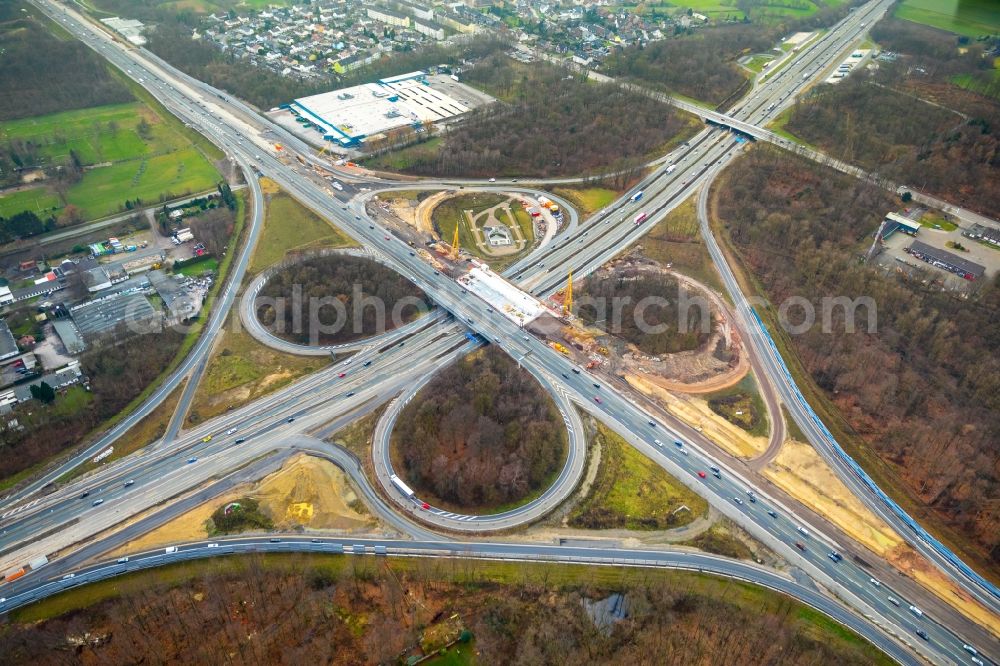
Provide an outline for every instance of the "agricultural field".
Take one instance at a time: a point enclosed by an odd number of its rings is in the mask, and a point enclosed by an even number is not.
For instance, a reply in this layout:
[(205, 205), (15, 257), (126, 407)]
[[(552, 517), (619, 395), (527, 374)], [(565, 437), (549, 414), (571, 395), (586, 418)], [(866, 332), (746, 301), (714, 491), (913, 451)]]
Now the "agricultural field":
[(903, 0), (897, 7), (894, 16), (899, 18), (926, 25), (973, 38), (983, 35), (1000, 33), (1000, 14), (995, 0)]
[(116, 163), (111, 166), (87, 172), (81, 181), (69, 189), (66, 194), (67, 203), (75, 205), (84, 211), (85, 218), (92, 219), (112, 214), (121, 210), (126, 199), (141, 199), (144, 204), (155, 204), (163, 197), (170, 198), (212, 189), (218, 178), (218, 174), (212, 165), (193, 147), (151, 158)]
[(75, 165), (80, 171), (78, 181), (58, 184), (48, 181), (28, 189), (0, 198), (0, 215), (10, 215), (23, 210), (32, 210), (40, 215), (57, 214), (65, 205), (73, 205), (80, 209), (84, 219), (96, 219), (124, 210), (126, 200), (154, 204), (165, 198), (212, 189), (220, 176), (209, 160), (174, 123), (164, 119), (148, 106), (139, 101), (64, 112), (0, 123), (0, 139), (4, 144), (2, 159), (48, 167)]

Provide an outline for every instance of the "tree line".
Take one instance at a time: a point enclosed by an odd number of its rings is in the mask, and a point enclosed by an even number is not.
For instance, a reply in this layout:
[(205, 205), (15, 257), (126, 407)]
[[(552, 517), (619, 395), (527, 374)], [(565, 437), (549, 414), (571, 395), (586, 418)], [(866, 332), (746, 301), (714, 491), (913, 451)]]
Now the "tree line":
[(566, 440), (564, 424), (553, 404), (531, 375), (494, 346), (471, 354), (440, 372), (404, 409), (396, 423), (392, 438), (393, 452), (403, 466), (400, 475), (412, 484), (418, 495), (433, 497), (469, 510), (500, 505), (524, 498), (541, 487), (562, 464), (566, 454)]
[[(463, 643), (450, 655), (462, 660), (474, 649), (477, 663), (500, 663), (518, 666), (585, 663), (682, 665), (732, 662), (752, 666), (786, 663), (804, 666), (889, 664), (888, 658), (852, 634), (815, 621), (813, 613), (786, 597), (690, 574), (663, 576), (620, 573), (614, 585), (595, 570), (583, 570), (572, 583), (553, 582), (538, 565), (513, 562), (502, 565), (513, 582), (498, 582), (495, 566), (467, 560), (444, 565), (432, 559), (411, 558), (405, 566), (390, 558), (377, 567), (362, 557), (348, 567), (292, 555), (266, 559), (252, 555), (215, 565), (206, 561), (190, 579), (167, 584), (146, 573), (118, 585), (121, 593), (38, 622), (11, 620), (0, 637), (0, 649), (10, 665), (46, 663), (198, 663), (397, 664), (437, 649), (450, 623), (457, 623), (453, 635), (476, 639), (474, 646)], [(624, 595), (623, 619), (597, 625), (586, 607), (614, 593)]]
[(461, 123), (443, 134), (443, 145), (438, 152), (414, 155), (406, 172), (423, 175), (470, 176), (522, 175), (543, 177), (584, 174), (600, 170), (625, 170), (637, 174), (647, 158), (687, 128), (686, 122), (677, 111), (662, 103), (615, 85), (588, 82), (586, 78), (563, 68), (545, 63), (518, 64), (503, 54), (495, 54), (462, 74), (466, 82), (481, 88), (500, 99), (499, 103), (476, 109)]
[(859, 261), (884, 213), (899, 207), (886, 191), (773, 149), (758, 148), (725, 173), (717, 211), (743, 261), (760, 280), (772, 305), (799, 295), (816, 304), (824, 296), (871, 297), (877, 305), (877, 333), (867, 333), (865, 309), (860, 309), (857, 332), (846, 333), (844, 311), (835, 309), (830, 334), (815, 326), (802, 335), (789, 335), (792, 346), (809, 373), (863, 443), (888, 463), (920, 506), (928, 507), (995, 568), (1000, 550), (1000, 471), (997, 467), (996, 444), (1000, 439), (1000, 324), (1000, 282), (985, 279), (967, 299), (937, 288), (933, 271), (915, 276), (887, 274)]
[[(993, 217), (1000, 215), (1000, 161), (1000, 106), (981, 98), (968, 101), (970, 94), (947, 82), (931, 84), (920, 81), (925, 76), (913, 73), (918, 64), (902, 57), (897, 63), (880, 63), (877, 75), (856, 72), (835, 85), (822, 85), (796, 105), (787, 126), (789, 131), (835, 156), (873, 171), (886, 178), (934, 194), (954, 203), (973, 208)], [(905, 85), (908, 77), (918, 78), (920, 87), (914, 91)], [(915, 91), (935, 103), (927, 103), (914, 96)]]
[[(824, 6), (810, 16), (796, 19), (787, 18), (779, 22), (744, 23), (685, 30), (678, 27), (677, 33), (662, 40), (628, 47), (610, 56), (601, 70), (609, 75), (629, 79), (716, 105), (733, 100), (745, 84), (750, 74), (739, 66), (737, 58), (749, 54), (770, 52), (781, 37), (802, 30), (810, 30), (831, 25), (845, 16), (851, 7), (861, 3), (853, 1), (836, 6)], [(739, 8), (752, 15), (767, 10), (756, 1), (741, 0)]]

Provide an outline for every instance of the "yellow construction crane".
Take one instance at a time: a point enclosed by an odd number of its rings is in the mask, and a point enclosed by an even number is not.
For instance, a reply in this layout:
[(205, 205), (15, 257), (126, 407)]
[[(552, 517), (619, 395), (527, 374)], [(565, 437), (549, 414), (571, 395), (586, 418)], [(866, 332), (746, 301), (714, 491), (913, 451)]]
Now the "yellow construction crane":
[(569, 271), (568, 276), (567, 286), (565, 291), (565, 295), (563, 303), (563, 309), (566, 314), (571, 314), (573, 296), (572, 287), (573, 289), (572, 271)]
[(457, 260), (459, 251), (459, 224), (457, 221), (452, 244), (452, 261)]

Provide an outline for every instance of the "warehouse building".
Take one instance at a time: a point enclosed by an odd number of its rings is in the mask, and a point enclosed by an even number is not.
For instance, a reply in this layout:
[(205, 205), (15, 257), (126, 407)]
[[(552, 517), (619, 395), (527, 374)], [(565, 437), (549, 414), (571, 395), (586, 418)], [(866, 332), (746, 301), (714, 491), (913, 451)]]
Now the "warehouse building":
[(882, 236), (883, 240), (889, 238), (896, 230), (911, 236), (917, 236), (921, 225), (915, 221), (893, 212), (886, 213), (884, 221), (884, 231)]
[(297, 99), (284, 106), (301, 126), (316, 129), (325, 139), (347, 147), (353, 147), (391, 130), (409, 126), (416, 128), (427, 122), (438, 122), (468, 112), (469, 108), (443, 92), (428, 85), (425, 71), (418, 71), (369, 83)]
[(70, 311), (72, 319), (82, 337), (89, 343), (107, 334), (115, 332), (119, 327), (125, 327), (126, 331), (133, 333), (149, 332), (157, 329), (161, 317), (144, 294), (135, 292), (118, 294), (77, 306)]
[(920, 241), (914, 241), (906, 250), (909, 254), (923, 261), (936, 267), (953, 273), (971, 281), (981, 278), (985, 272), (985, 267), (958, 256), (953, 253), (930, 246)]

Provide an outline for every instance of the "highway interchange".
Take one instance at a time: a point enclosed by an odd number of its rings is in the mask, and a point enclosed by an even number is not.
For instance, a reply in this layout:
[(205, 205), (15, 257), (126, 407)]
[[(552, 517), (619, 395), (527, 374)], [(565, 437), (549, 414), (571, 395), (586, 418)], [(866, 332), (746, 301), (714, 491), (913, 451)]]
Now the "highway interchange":
[[(119, 48), (103, 32), (52, 2), (36, 3), (74, 33), (90, 35), (85, 41), (152, 91), (173, 112), (215, 141), (247, 171), (252, 164), (425, 290), (442, 311), (397, 333), (388, 346), (365, 345), (352, 357), (246, 407), (169, 439), (144, 455), (127, 457), (47, 496), (27, 501), (33, 491), (64, 473), (65, 465), (3, 504), (23, 508), (6, 523), (0, 546), (6, 564), (9, 555), (51, 554), (112, 527), (280, 447), (282, 440), (370, 403), (408, 394), (437, 370), (479, 344), (464, 337), (467, 327), (521, 361), (550, 390), (570, 424), (571, 455), (557, 485), (514, 518), (537, 517), (557, 505), (578, 479), (579, 408), (591, 413), (701, 494), (723, 512), (883, 630), (935, 662), (970, 663), (960, 640), (944, 625), (888, 602), (889, 592), (871, 583), (869, 573), (849, 562), (831, 563), (826, 553), (845, 546), (813, 526), (814, 516), (803, 517), (759, 491), (760, 501), (735, 503), (752, 485), (709, 453), (714, 447), (691, 430), (634, 402), (586, 373), (577, 374), (567, 359), (502, 317), (490, 317), (482, 303), (464, 293), (454, 281), (437, 279), (431, 267), (413, 256), (394, 230), (370, 223), (366, 201), (382, 183), (372, 180), (366, 193), (349, 186), (342, 201), (296, 167), (277, 161), (260, 132), (261, 119), (219, 93), (212, 94), (139, 51)], [(676, 151), (636, 188), (646, 191), (642, 202), (632, 204), (626, 197), (594, 215), (586, 225), (560, 233), (555, 243), (513, 266), (507, 274), (524, 288), (546, 297), (561, 286), (569, 269), (582, 277), (641, 236), (667, 212), (712, 178), (741, 148), (728, 133), (709, 127)], [(842, 52), (850, 47), (889, 3), (872, 1), (819, 39), (731, 116), (732, 120), (760, 125), (772, 117)], [(704, 235), (752, 341), (760, 382), (779, 392), (801, 427), (809, 428), (812, 420), (806, 412), (794, 413), (798, 401), (751, 318), (748, 306), (709, 233)], [(243, 247), (233, 276), (205, 332), (174, 385), (207, 359), (207, 350), (228, 313), (253, 246), (252, 240)], [(473, 523), (479, 531), (497, 517), (456, 517), (430, 511), (420, 519), (455, 531)], [(922, 545), (903, 531), (827, 450), (824, 456), (859, 495), (918, 548)], [(926, 550), (921, 551), (994, 609), (997, 600)], [(139, 411), (78, 459), (89, 458), (145, 414)], [(386, 496), (399, 505), (407, 502), (387, 485), (384, 468), (377, 475)], [(99, 507), (79, 498), (85, 490), (102, 488)], [(695, 472), (719, 465), (721, 478), (698, 479)], [(259, 232), (261, 206), (255, 204), (250, 237)], [(375, 441), (384, 440), (392, 419), (382, 419)], [(426, 187), (472, 186), (476, 183), (426, 182)], [(631, 219), (639, 210), (650, 213), (647, 222), (635, 226)], [(813, 429), (809, 439), (823, 452), (824, 436)], [(169, 390), (161, 389), (148, 403), (150, 411)], [(960, 619), (942, 609), (949, 626), (961, 625)], [(972, 634), (979, 644), (991, 640), (985, 630)], [(924, 627), (930, 641), (914, 638), (916, 627)], [(256, 203), (260, 191), (254, 178), (249, 178)], [(808, 544), (804, 553), (791, 546), (798, 540)], [(36, 584), (29, 575), (23, 582), (27, 590)], [(672, 441), (684, 440), (686, 456)], [(519, 523), (503, 515), (503, 527)], [(246, 437), (246, 443), (234, 447), (236, 437)], [(967, 638), (975, 628), (961, 626)], [(808, 538), (797, 530), (808, 524)], [(630, 550), (615, 554), (628, 559)], [(603, 402), (593, 401), (598, 390)]]

